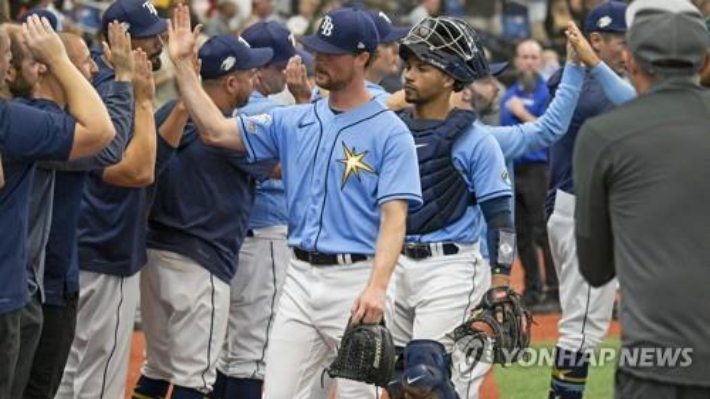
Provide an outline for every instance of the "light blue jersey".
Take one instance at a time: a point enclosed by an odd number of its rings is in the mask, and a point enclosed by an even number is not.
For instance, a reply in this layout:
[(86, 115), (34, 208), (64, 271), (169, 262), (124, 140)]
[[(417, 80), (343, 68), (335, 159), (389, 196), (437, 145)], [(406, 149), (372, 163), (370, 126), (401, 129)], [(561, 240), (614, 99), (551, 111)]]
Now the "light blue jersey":
[(396, 115), (376, 101), (370, 101), (357, 109), (335, 114), (324, 99), (310, 104), (278, 108), (266, 114), (236, 119), (251, 160), (280, 159), (282, 166), (282, 175), (289, 209), (288, 240), (290, 246), (326, 253), (358, 253), (372, 256), (375, 252), (375, 245), (379, 230), (380, 214), (379, 206), (391, 200), (408, 200), (411, 208), (422, 203), (416, 151), (411, 133)]
[[(478, 203), (495, 198), (512, 196), (512, 190), (503, 155), (498, 144), (494, 138), (477, 125), (473, 125), (469, 130), (461, 134), (457, 139), (452, 148), (452, 157), (454, 166), (462, 175), (470, 191), (474, 193)], [(450, 242), (464, 244), (472, 244), (478, 241), (482, 230), (477, 227), (481, 225), (483, 219), (479, 206), (469, 206), (464, 215), (454, 223), (441, 229), (425, 235), (413, 235), (407, 236), (406, 241), (427, 243), (440, 242)]]
[[(257, 183), (254, 204), (251, 213), (249, 229), (256, 229), (277, 226), (285, 226), (288, 222), (288, 218), (285, 193), (282, 180), (269, 179), (265, 181)], [(238, 110), (239, 114), (249, 116), (266, 113), (276, 108), (281, 106), (272, 99), (255, 90), (250, 97), (249, 102), (246, 106)]]
[(384, 105), (386, 105), (387, 101), (391, 96), (391, 93), (387, 92), (381, 85), (365, 80), (365, 88), (373, 95), (374, 99), (380, 102)]

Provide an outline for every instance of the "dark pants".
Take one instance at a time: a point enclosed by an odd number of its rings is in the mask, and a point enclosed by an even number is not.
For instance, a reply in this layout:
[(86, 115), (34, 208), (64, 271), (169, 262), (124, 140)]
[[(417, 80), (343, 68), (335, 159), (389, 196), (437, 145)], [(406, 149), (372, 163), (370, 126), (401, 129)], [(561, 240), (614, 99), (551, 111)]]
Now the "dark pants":
[(515, 165), (515, 217), (518, 251), (525, 274), (525, 291), (530, 295), (541, 295), (543, 287), (543, 283), (541, 279), (538, 258), (538, 248), (542, 250), (545, 265), (546, 285), (551, 291), (557, 291), (558, 283), (556, 274), (551, 257), (546, 227), (545, 206), (545, 200), (547, 192), (547, 164), (537, 163)]
[(706, 399), (710, 398), (710, 388), (704, 387), (695, 387), (683, 386), (649, 380), (638, 378), (620, 370), (617, 370), (615, 378), (615, 399)]
[(11, 391), (11, 398), (21, 398), (29, 379), (32, 362), (40, 337), (43, 319), (41, 302), (38, 294), (35, 294), (28, 302), (21, 312), (20, 329), (20, 345)]
[(42, 307), (44, 318), (44, 322), (38, 346), (33, 359), (30, 375), (30, 379), (27, 385), (22, 398), (27, 399), (53, 399), (59, 387), (74, 337), (77, 314), (78, 295), (74, 297), (66, 299), (65, 306), (56, 306), (46, 305)]
[(15, 366), (19, 357), (20, 347), (21, 315), (22, 309), (11, 312), (0, 314), (0, 399), (7, 399), (12, 398), (11, 393), (12, 382), (15, 374)]

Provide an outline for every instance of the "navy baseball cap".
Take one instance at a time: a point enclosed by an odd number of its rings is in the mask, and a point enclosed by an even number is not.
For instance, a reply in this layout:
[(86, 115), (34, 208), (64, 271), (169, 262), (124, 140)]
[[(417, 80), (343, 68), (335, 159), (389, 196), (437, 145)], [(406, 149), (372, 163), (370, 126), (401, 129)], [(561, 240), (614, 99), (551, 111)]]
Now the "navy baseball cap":
[(384, 12), (380, 11), (369, 10), (367, 12), (375, 24), (378, 32), (380, 45), (398, 41), (403, 38), (408, 34), (410, 29), (405, 27), (395, 27), (388, 16)]
[(243, 38), (230, 34), (226, 34), (213, 37), (206, 41), (200, 49), (198, 55), (202, 62), (201, 75), (203, 79), (215, 79), (233, 72), (240, 70), (246, 70), (263, 67), (271, 61), (274, 53), (272, 49), (268, 48), (251, 48), (250, 44)]
[(40, 18), (46, 18), (54, 30), (55, 31), (59, 31), (59, 22), (57, 18), (51, 11), (44, 9), (39, 8), (35, 8), (30, 10), (23, 15), (20, 22), (26, 23), (31, 15), (36, 15)]
[(341, 8), (325, 14), (315, 35), (305, 36), (300, 39), (303, 45), (310, 51), (319, 53), (336, 55), (351, 54), (362, 51), (374, 52), (379, 44), (379, 36), (375, 24), (365, 11), (353, 8)]
[(599, 32), (600, 33), (625, 33), (627, 29), (625, 14), (627, 6), (623, 2), (611, 0), (603, 3), (592, 9), (587, 16), (584, 23), (584, 29), (585, 33)]
[(159, 16), (156, 9), (150, 0), (117, 0), (103, 13), (101, 24), (102, 32), (107, 33), (109, 23), (116, 20), (127, 25), (129, 34), (135, 38), (143, 38), (158, 35), (167, 30), (167, 21)]
[(256, 48), (271, 48), (273, 51), (272, 63), (286, 64), (290, 58), (296, 55), (295, 40), (294, 35), (284, 26), (277, 22), (259, 22), (252, 25), (242, 32), (242, 37), (252, 46)]

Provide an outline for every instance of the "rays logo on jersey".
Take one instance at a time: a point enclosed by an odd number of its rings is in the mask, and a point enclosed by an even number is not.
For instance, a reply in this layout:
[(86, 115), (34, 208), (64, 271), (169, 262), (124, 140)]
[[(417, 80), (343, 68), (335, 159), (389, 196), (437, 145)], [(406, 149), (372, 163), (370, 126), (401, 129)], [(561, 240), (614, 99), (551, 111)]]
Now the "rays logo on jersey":
[(334, 25), (330, 16), (325, 16), (321, 25), (321, 34), (328, 37), (332, 35), (332, 30), (333, 32)]
[(357, 152), (356, 148), (349, 149), (346, 143), (342, 141), (342, 145), (344, 154), (344, 158), (337, 161), (345, 165), (342, 178), (341, 190), (344, 188), (351, 175), (355, 175), (358, 181), (362, 181), (361, 175), (361, 171), (375, 175), (377, 174), (373, 168), (364, 161), (365, 156), (368, 154), (368, 151), (364, 151), (360, 153)]

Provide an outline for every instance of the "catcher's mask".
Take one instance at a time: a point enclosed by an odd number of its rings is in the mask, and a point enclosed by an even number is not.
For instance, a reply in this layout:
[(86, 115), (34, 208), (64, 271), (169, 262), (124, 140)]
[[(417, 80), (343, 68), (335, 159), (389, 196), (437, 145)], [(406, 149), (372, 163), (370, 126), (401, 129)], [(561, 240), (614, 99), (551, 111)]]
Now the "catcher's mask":
[(490, 69), (476, 32), (469, 24), (460, 19), (449, 17), (427, 17), (412, 28), (407, 36), (401, 41), (400, 52), (400, 57), (405, 60), (413, 54), (423, 61), (441, 70), (455, 79), (461, 88), (477, 80), (490, 75)]

